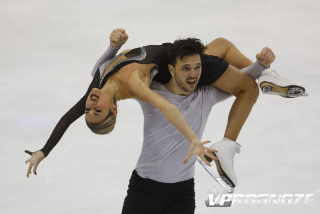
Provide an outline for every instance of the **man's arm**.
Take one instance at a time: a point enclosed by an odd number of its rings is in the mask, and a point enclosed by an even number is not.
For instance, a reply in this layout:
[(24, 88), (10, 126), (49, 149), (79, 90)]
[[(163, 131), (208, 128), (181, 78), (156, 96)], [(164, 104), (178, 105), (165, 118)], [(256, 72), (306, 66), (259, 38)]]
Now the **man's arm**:
[(257, 99), (259, 94), (259, 89), (256, 83), (253, 78), (239, 70), (233, 66), (229, 65), (226, 71), (222, 74), (220, 78), (212, 84), (214, 86), (233, 95), (237, 97), (233, 104), (229, 114), (227, 127), (225, 133), (224, 137), (234, 141), (235, 142), (243, 126), (251, 111), (251, 110)]

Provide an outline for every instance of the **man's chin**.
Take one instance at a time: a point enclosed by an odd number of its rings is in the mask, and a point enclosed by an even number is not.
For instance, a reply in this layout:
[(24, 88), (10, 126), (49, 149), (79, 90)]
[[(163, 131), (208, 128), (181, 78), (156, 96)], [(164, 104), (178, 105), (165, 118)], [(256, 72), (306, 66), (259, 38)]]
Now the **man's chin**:
[(190, 92), (196, 91), (194, 90), (197, 88), (197, 84), (195, 84), (192, 86), (188, 85), (187, 87), (187, 91)]
[(185, 88), (186, 93), (187, 92), (191, 92), (195, 91), (196, 87), (191, 87), (193, 88), (187, 87), (189, 88)]

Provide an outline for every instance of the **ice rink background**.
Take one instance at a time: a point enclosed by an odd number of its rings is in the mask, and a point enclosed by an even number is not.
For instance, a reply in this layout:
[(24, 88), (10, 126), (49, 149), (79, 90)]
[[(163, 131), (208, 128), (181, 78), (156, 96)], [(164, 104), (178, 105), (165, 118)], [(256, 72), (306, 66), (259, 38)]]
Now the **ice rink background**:
[[(90, 72), (96, 61), (109, 45), (109, 33), (117, 27), (125, 28), (130, 38), (121, 50), (147, 45), (173, 41), (179, 37), (198, 37), (206, 44), (219, 37), (225, 37), (254, 62), (255, 56), (265, 46), (272, 48), (277, 60), (270, 66), (283, 76), (304, 84), (310, 96), (305, 98), (289, 99), (261, 94), (237, 140), (242, 145), (241, 152), (235, 156), (235, 166), (239, 184), (234, 193), (275, 194), (314, 194), (313, 205), (235, 205), (230, 208), (207, 208), (204, 202), (207, 197), (206, 191), (214, 185), (213, 179), (196, 162), (196, 213), (317, 213), (320, 209), (319, 198), (320, 190), (319, 143), (320, 95), (316, 87), (319, 82), (319, 54), (320, 10), (318, 1), (215, 1), (211, 0), (183, 1), (88, 1), (50, 1), (30, 0), (6, 1), (2, 0), (0, 10), (1, 19), (0, 86), (1, 99), (0, 190), (0, 213), (12, 214), (29, 213), (64, 214), (79, 213), (121, 213), (129, 179), (139, 156), (142, 144), (143, 117), (139, 104), (134, 100), (119, 101), (119, 114), (115, 130), (107, 136), (93, 135), (86, 126), (83, 117), (70, 126), (60, 142), (40, 164), (35, 175), (26, 176), (28, 165), (24, 163), (30, 157), (24, 150), (36, 151), (42, 148), (62, 115), (83, 96), (91, 80)], [(234, 98), (213, 107), (202, 139), (214, 142), (222, 139), (227, 121), (227, 117)]]

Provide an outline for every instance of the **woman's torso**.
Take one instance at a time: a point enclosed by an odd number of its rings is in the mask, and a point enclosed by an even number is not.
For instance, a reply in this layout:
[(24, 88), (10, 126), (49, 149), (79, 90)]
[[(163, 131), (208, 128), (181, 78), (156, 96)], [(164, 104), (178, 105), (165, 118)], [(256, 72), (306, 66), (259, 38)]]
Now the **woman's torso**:
[(107, 65), (104, 70), (102, 76), (103, 78), (102, 83), (103, 86), (107, 79), (112, 79), (117, 85), (119, 89), (121, 94), (123, 95), (123, 99), (134, 98), (130, 92), (128, 83), (131, 76), (136, 70), (140, 70), (139, 74), (140, 78), (145, 84), (149, 85), (150, 81), (150, 72), (153, 68), (158, 67), (163, 65), (160, 64), (165, 64), (165, 57), (166, 45), (150, 45), (145, 47), (133, 49), (125, 50), (117, 57)]

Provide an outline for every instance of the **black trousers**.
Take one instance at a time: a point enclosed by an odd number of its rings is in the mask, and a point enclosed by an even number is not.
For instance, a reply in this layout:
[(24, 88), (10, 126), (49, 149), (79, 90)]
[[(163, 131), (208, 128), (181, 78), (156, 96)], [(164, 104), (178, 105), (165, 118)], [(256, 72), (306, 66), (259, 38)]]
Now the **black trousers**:
[(140, 177), (136, 171), (134, 170), (130, 179), (128, 187), (127, 195), (124, 201), (123, 209), (122, 210), (122, 214), (194, 214), (195, 208), (195, 199), (194, 182), (194, 178), (185, 181), (174, 183), (164, 183)]

